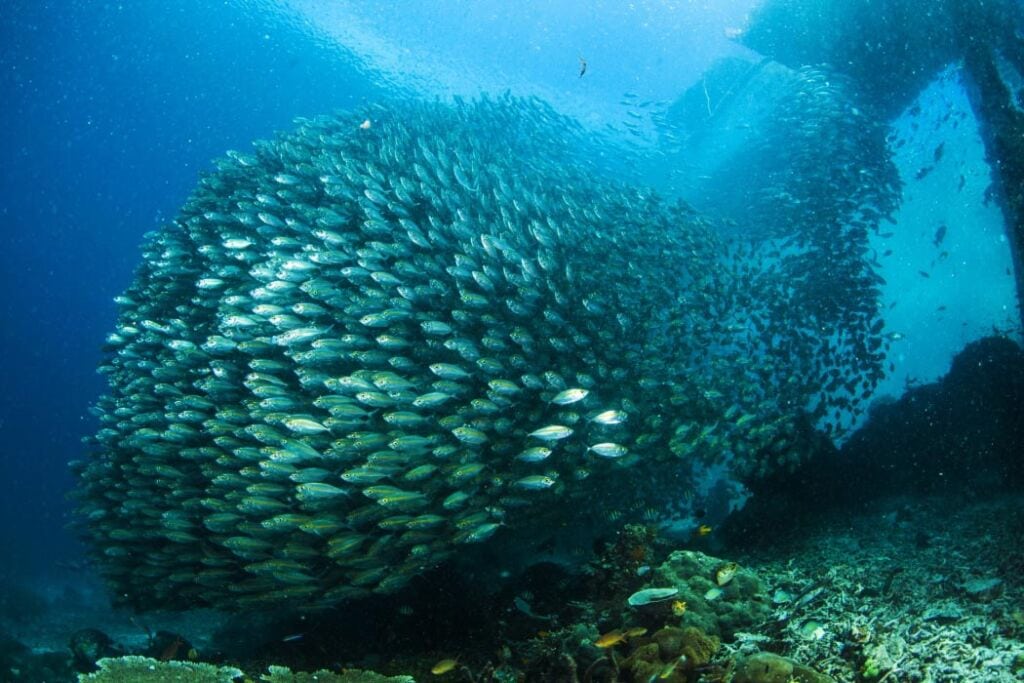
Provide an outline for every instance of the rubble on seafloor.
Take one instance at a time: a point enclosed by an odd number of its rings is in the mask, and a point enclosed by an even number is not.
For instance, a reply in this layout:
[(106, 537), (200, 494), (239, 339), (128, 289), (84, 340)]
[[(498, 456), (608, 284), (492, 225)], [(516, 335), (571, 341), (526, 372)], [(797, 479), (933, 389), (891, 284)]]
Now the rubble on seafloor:
[(1024, 602), (1020, 591), (1024, 580), (1024, 509), (1020, 495), (988, 497), (893, 498), (876, 502), (866, 511), (853, 516), (845, 509), (821, 517), (810, 529), (801, 522), (800, 533), (780, 533), (780, 541), (740, 559), (755, 570), (772, 591), (772, 618), (756, 632), (738, 634), (730, 647), (740, 652), (766, 648), (811, 665), (841, 681), (943, 681), (1001, 683), (1024, 679)]
[[(797, 519), (768, 545), (718, 551), (721, 557), (698, 551), (651, 548), (596, 560), (589, 572), (602, 578), (596, 583), (579, 577), (563, 579), (583, 587), (569, 599), (568, 583), (559, 583), (555, 595), (563, 595), (564, 609), (554, 609), (549, 598), (512, 605), (509, 595), (497, 596), (489, 607), (497, 624), (492, 642), (417, 646), (407, 640), (393, 639), (389, 649), (364, 653), (361, 659), (345, 656), (342, 641), (329, 660), (308, 655), (282, 662), (292, 669), (225, 653), (196, 652), (184, 636), (154, 631), (148, 648), (125, 648), (94, 629), (77, 632), (71, 642), (73, 653), (35, 651), (8, 636), (0, 648), (0, 680), (75, 681), (89, 656), (107, 656), (98, 673), (83, 673), (83, 680), (119, 680), (113, 675), (127, 667), (150, 666), (152, 675), (209, 675), (211, 680), (328, 681), (356, 675), (351, 667), (389, 672), (390, 677), (362, 672), (379, 680), (485, 682), (544, 681), (576, 683), (673, 681), (677, 683), (788, 683), (930, 681), (1008, 683), (1024, 677), (1024, 607), (1020, 591), (1024, 575), (1024, 507), (1020, 495), (988, 498), (903, 498), (882, 500), (853, 516), (848, 510), (825, 513), (815, 520)], [(199, 657), (196, 661), (164, 662), (167, 652), (173, 658)], [(641, 538), (636, 529), (623, 533), (634, 541)], [(602, 581), (613, 590), (601, 594)]]

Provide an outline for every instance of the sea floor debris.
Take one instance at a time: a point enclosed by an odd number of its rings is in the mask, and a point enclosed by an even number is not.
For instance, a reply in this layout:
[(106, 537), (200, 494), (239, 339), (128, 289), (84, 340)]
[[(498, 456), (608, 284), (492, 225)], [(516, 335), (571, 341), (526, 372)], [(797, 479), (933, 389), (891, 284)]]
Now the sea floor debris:
[(758, 633), (741, 633), (726, 648), (741, 652), (756, 649), (776, 651), (834, 677), (838, 681), (1020, 681), (1024, 673), (1024, 606), (1022, 600), (1024, 511), (1021, 495), (977, 499), (940, 497), (887, 499), (859, 516), (840, 510), (823, 518), (814, 526), (788, 541), (737, 560), (756, 571), (773, 592), (774, 616)]

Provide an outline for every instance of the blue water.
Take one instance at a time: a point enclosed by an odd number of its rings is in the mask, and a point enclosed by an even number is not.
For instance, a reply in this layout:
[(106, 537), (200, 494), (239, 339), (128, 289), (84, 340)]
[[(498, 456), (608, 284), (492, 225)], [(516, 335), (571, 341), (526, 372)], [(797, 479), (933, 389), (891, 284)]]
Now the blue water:
[(65, 464), (81, 453), (79, 438), (94, 428), (86, 409), (104, 387), (96, 371), (100, 347), (114, 320), (113, 297), (126, 287), (137, 264), (142, 235), (173, 215), (212, 158), (288, 127), (295, 116), (349, 107), (379, 94), (376, 88), (333, 51), (284, 23), (232, 4), (199, 2), (166, 3), (47, 3), (28, 1), (4, 4), (0, 44), (0, 91), (5, 94), (0, 116), (0, 209), (2, 213), (0, 344), (4, 392), (0, 398), (0, 543), (6, 558), (3, 571), (38, 569), (78, 552), (63, 528), (70, 505), (63, 499), (71, 484)]
[[(717, 57), (745, 53), (725, 36), (756, 2), (690, 4), (678, 9), (655, 3), (535, 3), (529, 8), (499, 2), (385, 3), (372, 7), (299, 1), (279, 4), (185, 0), (169, 4), (24, 1), (7, 1), (0, 13), (0, 295), (0, 545), (5, 555), (0, 574), (45, 571), (56, 560), (77, 558), (79, 549), (64, 528), (69, 512), (67, 462), (84, 454), (79, 439), (96, 428), (86, 409), (105, 388), (95, 369), (116, 314), (112, 299), (130, 283), (143, 235), (174, 215), (212, 158), (288, 127), (293, 119), (389, 98), (467, 95), (511, 89), (518, 94), (535, 94), (596, 130), (618, 130), (627, 118), (620, 98), (627, 91), (664, 109)], [(966, 269), (958, 279), (933, 277), (923, 293), (915, 258), (886, 268), (893, 299), (900, 298), (899, 330), (915, 328), (921, 317), (906, 311), (917, 297), (928, 316), (928, 348), (914, 354), (912, 333), (895, 358), (901, 368), (882, 389), (898, 395), (909, 378), (924, 382), (940, 376), (961, 345), (1014, 317), (1012, 281), (1000, 275), (1010, 263), (997, 212), (966, 211), (949, 237)], [(955, 205), (938, 171), (927, 186), (910, 186), (901, 219), (906, 250), (928, 247), (936, 221), (979, 201), (988, 182), (976, 129), (966, 124), (949, 144), (946, 155), (968, 165), (970, 204)], [(906, 175), (934, 149), (934, 131), (917, 133), (897, 161)], [(926, 107), (967, 106), (953, 78), (922, 95)], [(988, 282), (985, 264), (998, 263), (999, 282)], [(932, 318), (937, 303), (951, 309), (941, 322)], [(581, 57), (589, 64), (585, 79), (578, 75)]]

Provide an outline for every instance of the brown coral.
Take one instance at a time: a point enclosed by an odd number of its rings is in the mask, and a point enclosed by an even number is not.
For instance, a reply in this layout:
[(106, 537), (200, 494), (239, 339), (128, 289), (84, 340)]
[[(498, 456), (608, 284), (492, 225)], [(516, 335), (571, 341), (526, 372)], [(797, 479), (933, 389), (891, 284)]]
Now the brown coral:
[(652, 678), (680, 683), (687, 683), (697, 680), (696, 670), (709, 662), (720, 646), (719, 639), (713, 636), (709, 636), (696, 627), (679, 628), (673, 627), (666, 627), (654, 633), (640, 644), (622, 664), (622, 669), (629, 676), (629, 680), (646, 682)]

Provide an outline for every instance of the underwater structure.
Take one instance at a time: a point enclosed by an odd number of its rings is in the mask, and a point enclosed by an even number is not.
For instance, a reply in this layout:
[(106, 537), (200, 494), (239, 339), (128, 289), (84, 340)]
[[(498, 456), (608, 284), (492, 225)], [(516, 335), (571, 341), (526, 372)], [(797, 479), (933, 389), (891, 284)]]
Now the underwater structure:
[(472, 103), (403, 104), (298, 121), (295, 130), (218, 161), (172, 223), (149, 235), (135, 280), (119, 301), (120, 313), (102, 368), (111, 390), (95, 407), (100, 424), (87, 457), (75, 462), (80, 530), (120, 599), (139, 608), (213, 606), (242, 610), (277, 604), (314, 607), (400, 590), (413, 578), (483, 543), (510, 553), (553, 525), (594, 524), (616, 500), (635, 511), (697, 464), (726, 463), (739, 477), (754, 478), (800, 463), (814, 439), (813, 419), (853, 409), (881, 375), (884, 340), (869, 280), (860, 298), (808, 302), (793, 271), (820, 272), (821, 250), (720, 237), (692, 208), (602, 176), (591, 139), (538, 101), (503, 98)]
[(884, 119), (895, 118), (948, 64), (961, 63), (972, 108), (981, 126), (987, 159), (994, 178), (996, 194), (1005, 215), (1008, 237), (1013, 254), (1021, 317), (1024, 321), (1024, 195), (1020, 188), (1024, 187), (1024, 89), (1024, 7), (1015, 0), (941, 0), (929, 3), (925, 12), (919, 3), (902, 0), (880, 4), (869, 0), (825, 5), (805, 0), (771, 0), (758, 7), (740, 40), (743, 44), (794, 70), (824, 65), (830, 74), (844, 78), (859, 107), (867, 107)]
[[(797, 319), (816, 321), (819, 333), (799, 338), (808, 348), (794, 357), (811, 362), (849, 354), (871, 359), (885, 340), (853, 334), (866, 319), (874, 319), (879, 303), (880, 263), (870, 241), (899, 208), (902, 185), (888, 149), (886, 125), (855, 98), (849, 80), (817, 67), (790, 68), (767, 59), (728, 58), (718, 62), (671, 107), (663, 133), (678, 145), (673, 160), (682, 170), (684, 193), (701, 211), (719, 218), (725, 231), (749, 246), (762, 263), (777, 269), (789, 284), (785, 305)], [(831, 378), (825, 386), (825, 400), (813, 412), (830, 434), (842, 432), (842, 418), (827, 401), (836, 400), (841, 408), (850, 408), (835, 392), (844, 388), (861, 400), (869, 394), (838, 367), (820, 367)]]

